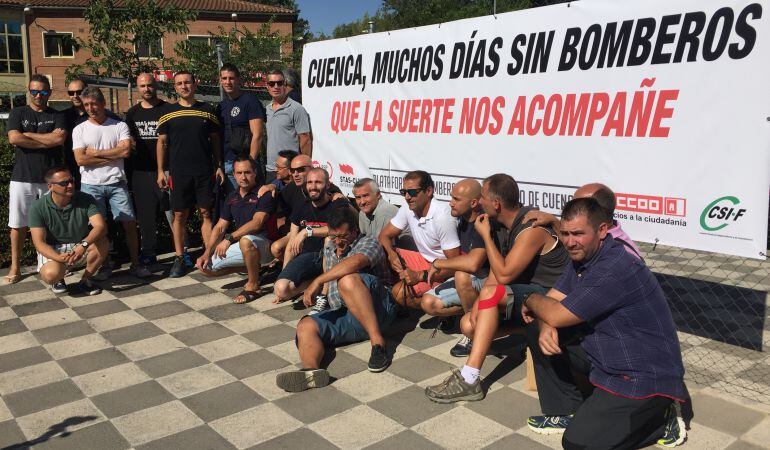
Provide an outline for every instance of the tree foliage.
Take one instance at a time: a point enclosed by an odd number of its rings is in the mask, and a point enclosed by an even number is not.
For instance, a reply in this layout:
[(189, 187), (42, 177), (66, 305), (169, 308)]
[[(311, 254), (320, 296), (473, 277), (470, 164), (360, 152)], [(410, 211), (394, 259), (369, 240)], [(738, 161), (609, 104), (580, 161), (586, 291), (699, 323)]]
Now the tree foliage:
[(197, 14), (165, 2), (148, 2), (140, 0), (127, 0), (116, 8), (114, 0), (91, 0), (84, 12), (84, 17), (90, 28), (87, 39), (75, 38), (75, 47), (89, 50), (92, 56), (83, 64), (70, 65), (65, 72), (68, 78), (87, 72), (100, 77), (109, 77), (116, 76), (130, 79), (145, 71), (152, 71), (162, 66), (164, 61), (162, 57), (148, 59), (140, 58), (135, 50), (137, 44), (158, 42), (166, 33), (184, 34), (188, 31), (187, 22), (195, 20)]

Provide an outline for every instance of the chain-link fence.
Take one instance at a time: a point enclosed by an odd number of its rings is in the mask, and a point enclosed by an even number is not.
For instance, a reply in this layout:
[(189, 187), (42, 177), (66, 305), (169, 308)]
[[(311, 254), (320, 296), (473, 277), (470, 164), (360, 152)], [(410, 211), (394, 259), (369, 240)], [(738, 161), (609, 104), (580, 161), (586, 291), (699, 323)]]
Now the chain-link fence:
[(648, 266), (655, 272), (670, 302), (672, 312), (679, 334), (688, 382), (710, 387), (765, 403), (770, 405), (770, 331), (768, 304), (770, 304), (770, 262), (658, 245), (642, 244), (641, 249)]

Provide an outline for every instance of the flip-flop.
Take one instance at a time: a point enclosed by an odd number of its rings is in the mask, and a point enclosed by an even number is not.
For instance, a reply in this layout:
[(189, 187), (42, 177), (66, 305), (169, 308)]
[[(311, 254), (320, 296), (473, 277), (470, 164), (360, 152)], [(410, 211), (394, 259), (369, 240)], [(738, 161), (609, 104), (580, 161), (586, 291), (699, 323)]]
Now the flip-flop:
[[(259, 291), (255, 291), (243, 290), (233, 299), (233, 303), (238, 304), (248, 303), (257, 299), (263, 295), (263, 291), (260, 289)], [(236, 300), (240, 297), (242, 297), (245, 299), (242, 301)]]
[(4, 278), (4, 282), (3, 284), (7, 285), (14, 284), (18, 283), (21, 279), (21, 274), (16, 274), (18, 275), (6, 275)]

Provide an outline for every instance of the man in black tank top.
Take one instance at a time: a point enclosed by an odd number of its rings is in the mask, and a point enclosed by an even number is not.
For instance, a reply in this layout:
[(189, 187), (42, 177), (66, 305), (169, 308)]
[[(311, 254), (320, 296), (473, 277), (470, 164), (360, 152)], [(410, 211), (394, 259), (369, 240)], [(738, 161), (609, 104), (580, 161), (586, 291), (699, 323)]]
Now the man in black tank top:
[(501, 312), (507, 325), (522, 326), (520, 311), (523, 300), (532, 293), (544, 293), (556, 283), (570, 257), (551, 228), (533, 228), (522, 220), (529, 209), (520, 205), (518, 184), (507, 174), (495, 174), (484, 180), (480, 203), (486, 212), (475, 220), (474, 226), (483, 239), (490, 267), (489, 275), (472, 310), (462, 318), (461, 327), (464, 334), (473, 340), (473, 347), (466, 363), (461, 370), (453, 369), (449, 378), (440, 384), (427, 387), (425, 393), (430, 400), (440, 403), (449, 403), (464, 400), (482, 400), (484, 396), (479, 375), (484, 360), (494, 338), (498, 336)]

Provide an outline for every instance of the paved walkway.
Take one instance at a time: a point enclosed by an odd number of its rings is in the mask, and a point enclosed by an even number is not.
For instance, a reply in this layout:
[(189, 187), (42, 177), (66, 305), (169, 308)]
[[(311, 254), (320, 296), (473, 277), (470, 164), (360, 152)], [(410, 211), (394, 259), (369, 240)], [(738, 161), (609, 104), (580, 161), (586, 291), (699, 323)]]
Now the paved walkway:
[[(136, 449), (357, 448), (560, 448), (559, 438), (532, 434), (525, 426), (526, 417), (539, 411), (536, 393), (525, 390), (521, 342), (511, 338), (497, 345), (506, 354), (489, 357), (482, 373), (490, 389), (484, 401), (442, 406), (424, 399), (423, 388), (444, 378), (450, 368), (462, 363), (447, 353), (458, 337), (440, 332), (432, 339), (428, 318), (414, 316), (388, 332), (390, 350), (396, 352), (392, 366), (381, 375), (367, 372), (368, 342), (339, 349), (328, 369), (336, 379), (330, 387), (290, 395), (274, 387), (275, 375), (299, 362), (293, 341), (295, 325), (305, 312), (289, 304), (273, 305), (271, 295), (246, 305), (232, 305), (231, 300), (244, 281), (238, 276), (211, 281), (196, 274), (179, 279), (160, 279), (141, 284), (131, 277), (116, 275), (100, 296), (80, 298), (57, 296), (31, 276), (15, 286), (0, 287), (0, 448)], [(770, 448), (770, 406), (725, 394), (714, 388), (690, 383), (694, 416), (685, 449), (737, 449)]]

